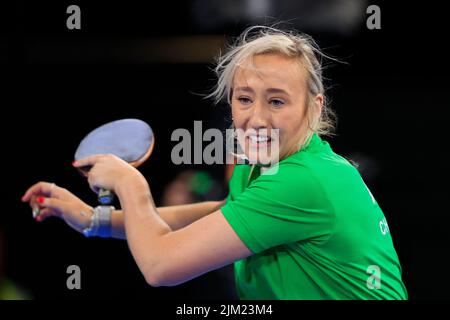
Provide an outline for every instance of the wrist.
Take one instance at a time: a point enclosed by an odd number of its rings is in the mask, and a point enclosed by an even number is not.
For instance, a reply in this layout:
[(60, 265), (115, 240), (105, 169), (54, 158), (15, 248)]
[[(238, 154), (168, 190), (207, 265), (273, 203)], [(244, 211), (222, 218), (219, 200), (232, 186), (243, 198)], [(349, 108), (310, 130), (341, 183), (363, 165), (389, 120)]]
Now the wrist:
[(90, 220), (89, 225), (82, 230), (82, 233), (87, 237), (91, 237), (95, 236), (102, 237), (106, 238), (111, 237), (111, 218), (112, 212), (115, 208), (111, 206), (98, 206), (93, 209), (93, 213)]
[(91, 225), (92, 221), (92, 218), (94, 214), (94, 207), (86, 205), (80, 212), (80, 214), (84, 217), (85, 217), (84, 221), (82, 225), (82, 230), (86, 229), (87, 228)]
[(130, 192), (134, 194), (143, 194), (141, 193), (149, 194), (149, 187), (147, 182), (145, 178), (141, 173), (137, 171), (136, 174), (130, 175), (125, 176), (115, 188), (115, 192), (119, 198), (120, 198)]

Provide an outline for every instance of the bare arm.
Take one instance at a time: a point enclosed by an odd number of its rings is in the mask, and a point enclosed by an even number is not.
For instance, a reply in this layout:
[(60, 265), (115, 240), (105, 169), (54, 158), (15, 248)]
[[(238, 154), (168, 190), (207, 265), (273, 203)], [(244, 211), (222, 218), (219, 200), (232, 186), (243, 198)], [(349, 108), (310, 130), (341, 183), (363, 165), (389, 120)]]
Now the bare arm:
[(75, 166), (81, 167), (88, 165), (92, 166), (87, 179), (92, 189), (100, 186), (115, 192), (119, 198), (123, 212), (125, 229), (128, 246), (138, 266), (148, 283), (153, 286), (172, 286), (189, 280), (207, 272), (235, 262), (253, 254), (240, 238), (225, 218), (220, 209), (213, 212), (182, 228), (175, 231), (163, 220), (154, 204), (149, 185), (141, 173), (122, 160), (112, 155), (98, 155), (85, 158), (76, 162)]
[(129, 247), (138, 266), (148, 283), (153, 286), (173, 286), (189, 280), (207, 272), (229, 264), (249, 256), (253, 253), (248, 249), (228, 223), (219, 209), (178, 230), (174, 231), (161, 217), (154, 205), (150, 190), (144, 178), (119, 187), (115, 190), (120, 200), (124, 213), (124, 223)]
[[(92, 207), (81, 200), (66, 189), (47, 182), (39, 182), (30, 187), (26, 192), (22, 198), (22, 202), (29, 202), (32, 208), (40, 207), (40, 215), (36, 220), (41, 221), (51, 216), (56, 216), (64, 220), (70, 226), (81, 233), (90, 223), (89, 215), (83, 215), (79, 212), (84, 212), (88, 213), (92, 211)], [(226, 202), (224, 201), (210, 201), (184, 205), (163, 207), (157, 208), (158, 214), (172, 230), (178, 230), (212, 213), (220, 208)], [(124, 224), (124, 215), (122, 210), (114, 210), (111, 218), (112, 226), (112, 237), (119, 239), (126, 239)], [(47, 197), (45, 205), (39, 203), (35, 200), (39, 197)]]
[[(191, 204), (163, 207), (157, 208), (157, 211), (160, 216), (174, 232), (198, 220), (199, 219), (216, 211), (225, 203), (225, 200), (221, 201), (209, 201)], [(123, 210), (115, 210), (112, 214), (112, 237), (119, 239), (126, 239)]]

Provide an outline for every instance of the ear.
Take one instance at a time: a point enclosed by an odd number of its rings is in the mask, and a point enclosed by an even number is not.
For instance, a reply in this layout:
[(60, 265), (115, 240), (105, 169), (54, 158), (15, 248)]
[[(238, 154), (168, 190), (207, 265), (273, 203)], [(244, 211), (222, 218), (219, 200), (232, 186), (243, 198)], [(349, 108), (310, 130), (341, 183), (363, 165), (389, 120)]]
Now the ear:
[(319, 119), (322, 112), (322, 110), (324, 102), (324, 95), (320, 93), (316, 95), (314, 99), (315, 107), (314, 113), (316, 118)]

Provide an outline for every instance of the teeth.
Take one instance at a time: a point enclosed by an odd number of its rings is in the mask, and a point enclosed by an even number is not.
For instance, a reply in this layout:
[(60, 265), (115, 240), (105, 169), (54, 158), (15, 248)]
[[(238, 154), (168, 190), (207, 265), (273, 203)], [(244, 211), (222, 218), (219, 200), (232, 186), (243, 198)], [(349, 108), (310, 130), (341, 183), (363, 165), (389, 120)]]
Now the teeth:
[(252, 142), (266, 142), (270, 139), (269, 138), (268, 136), (260, 136), (250, 135), (249, 138), (251, 141)]

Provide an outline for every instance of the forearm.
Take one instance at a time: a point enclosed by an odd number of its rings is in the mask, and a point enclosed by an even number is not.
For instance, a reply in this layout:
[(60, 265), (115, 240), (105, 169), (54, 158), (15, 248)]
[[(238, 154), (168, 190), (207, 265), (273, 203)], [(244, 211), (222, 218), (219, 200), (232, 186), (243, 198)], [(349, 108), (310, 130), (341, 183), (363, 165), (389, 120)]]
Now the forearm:
[[(198, 203), (164, 207), (158, 207), (157, 210), (158, 214), (173, 231), (180, 229), (213, 212), (219, 209), (224, 203), (224, 201), (207, 201)], [(115, 210), (112, 214), (112, 237), (119, 239), (126, 239), (123, 210)]]
[(172, 231), (170, 227), (159, 215), (156, 208), (148, 185), (144, 178), (133, 180), (116, 188), (115, 190), (120, 202), (123, 212), (125, 229), (128, 245), (135, 261), (148, 283), (154, 285), (158, 285), (159, 273), (159, 265), (167, 251), (164, 244), (164, 236), (171, 234)]
[(206, 201), (198, 203), (174, 206), (162, 207), (157, 208), (158, 213), (163, 219), (171, 228), (174, 231), (182, 228), (215, 211), (219, 209), (224, 203), (224, 201)]

